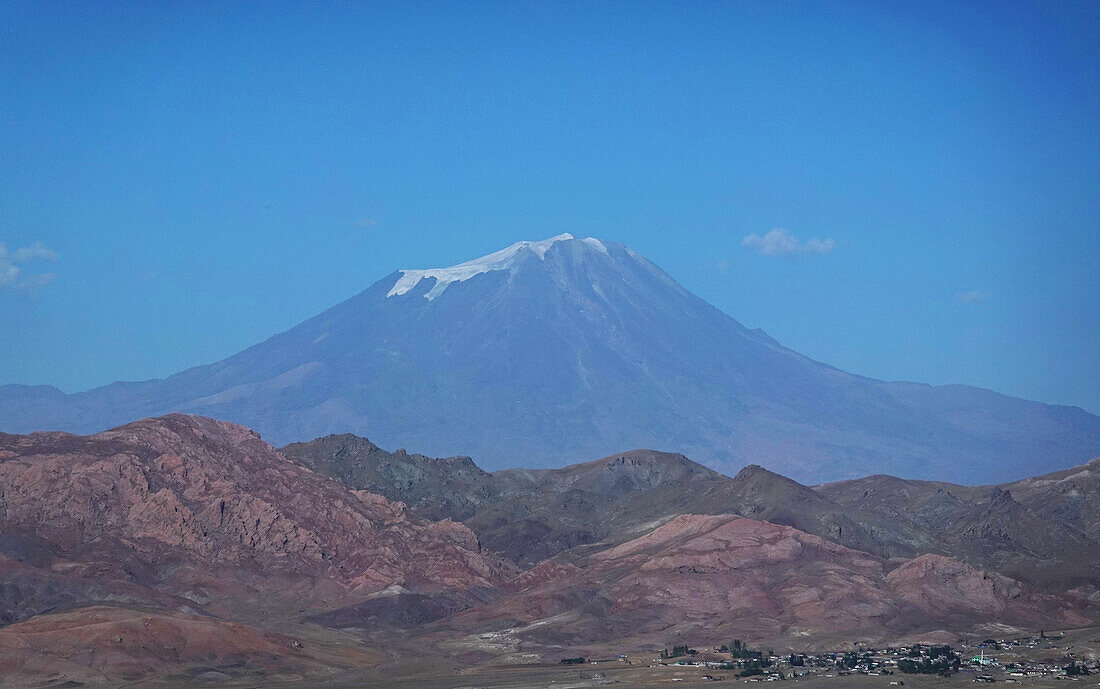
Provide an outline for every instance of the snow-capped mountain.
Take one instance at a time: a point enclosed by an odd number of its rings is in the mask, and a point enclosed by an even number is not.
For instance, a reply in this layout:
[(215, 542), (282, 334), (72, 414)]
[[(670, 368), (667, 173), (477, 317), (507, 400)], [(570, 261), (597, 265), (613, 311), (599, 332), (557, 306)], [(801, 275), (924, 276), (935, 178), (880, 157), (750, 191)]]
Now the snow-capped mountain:
[(1079, 409), (1030, 402), (971, 387), (888, 383), (849, 374), (786, 349), (760, 330), (751, 330), (685, 290), (654, 264), (622, 245), (564, 234), (541, 242), (520, 242), (493, 254), (448, 268), (396, 271), (352, 298), (291, 329), (220, 362), (188, 370), (163, 380), (114, 384), (70, 396), (48, 387), (0, 387), (0, 429), (13, 433), (52, 428), (86, 433), (143, 417), (178, 411), (207, 415), (251, 426), (276, 445), (342, 431), (366, 435), (383, 447), (402, 446), (432, 455), (469, 454), (486, 468), (558, 466), (637, 447), (677, 451), (728, 473), (752, 462), (810, 483), (876, 473), (971, 482), (1002, 481), (1070, 466), (1100, 454), (1100, 419)]

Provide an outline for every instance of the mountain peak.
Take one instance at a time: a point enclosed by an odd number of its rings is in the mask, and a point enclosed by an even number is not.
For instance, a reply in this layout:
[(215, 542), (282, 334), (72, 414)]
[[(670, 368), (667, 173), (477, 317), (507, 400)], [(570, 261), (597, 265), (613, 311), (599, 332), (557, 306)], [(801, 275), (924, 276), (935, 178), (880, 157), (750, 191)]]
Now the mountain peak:
[(523, 261), (533, 256), (543, 259), (552, 246), (561, 242), (579, 241), (606, 255), (607, 250), (602, 241), (591, 237), (578, 239), (568, 232), (540, 241), (519, 241), (503, 249), (469, 261), (445, 268), (417, 269), (405, 269), (400, 271), (401, 275), (386, 296), (390, 297), (404, 295), (414, 288), (423, 278), (434, 278), (437, 282), (423, 296), (430, 301), (442, 294), (451, 283), (464, 281), (481, 274), (492, 271), (512, 270)]
[[(0, 430), (24, 432), (48, 428), (88, 433), (138, 417), (182, 410), (250, 425), (278, 444), (334, 433), (368, 434), (381, 447), (414, 447), (432, 456), (471, 455), (490, 470), (511, 466), (549, 468), (634, 447), (676, 450), (730, 474), (750, 460), (809, 484), (883, 472), (914, 478), (954, 477), (963, 463), (968, 483), (994, 483), (1077, 464), (1100, 448), (1100, 418), (963, 387), (888, 383), (845, 373), (785, 348), (687, 291), (657, 265), (621, 244), (564, 234), (520, 243), (452, 267), (394, 272), (342, 303), (225, 360), (157, 381), (118, 384), (77, 394), (0, 387)], [(750, 483), (766, 493), (771, 482), (760, 474)]]

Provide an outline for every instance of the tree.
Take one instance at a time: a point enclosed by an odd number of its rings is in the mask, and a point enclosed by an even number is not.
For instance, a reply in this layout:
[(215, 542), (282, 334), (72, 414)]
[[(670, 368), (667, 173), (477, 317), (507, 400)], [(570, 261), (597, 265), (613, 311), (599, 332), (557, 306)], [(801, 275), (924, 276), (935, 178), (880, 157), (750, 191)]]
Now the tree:
[(667, 648), (662, 650), (660, 656), (663, 659), (668, 659), (690, 655), (694, 656), (699, 652), (695, 649), (693, 649), (686, 645), (675, 645), (670, 652)]
[(735, 639), (731, 644), (729, 650), (732, 658), (745, 659), (759, 658), (762, 656), (762, 652), (751, 649), (739, 639)]
[(1067, 676), (1074, 676), (1089, 675), (1090, 672), (1084, 663), (1079, 664), (1074, 662), (1062, 669)]

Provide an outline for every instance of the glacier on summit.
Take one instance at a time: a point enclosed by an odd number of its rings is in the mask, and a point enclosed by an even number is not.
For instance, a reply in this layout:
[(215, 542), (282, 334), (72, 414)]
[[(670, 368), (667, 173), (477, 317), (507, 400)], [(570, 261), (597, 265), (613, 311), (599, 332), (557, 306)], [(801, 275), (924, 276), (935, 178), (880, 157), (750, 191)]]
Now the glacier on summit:
[[(521, 241), (491, 254), (447, 268), (401, 270), (401, 276), (387, 293), (387, 297), (403, 295), (410, 291), (424, 278), (435, 278), (435, 285), (423, 296), (430, 301), (439, 296), (450, 284), (467, 280), (477, 275), (491, 271), (511, 270), (521, 261), (533, 255), (541, 259), (554, 243), (576, 239), (572, 234), (565, 233), (542, 241)], [(585, 237), (582, 241), (607, 254), (606, 248), (599, 239)]]

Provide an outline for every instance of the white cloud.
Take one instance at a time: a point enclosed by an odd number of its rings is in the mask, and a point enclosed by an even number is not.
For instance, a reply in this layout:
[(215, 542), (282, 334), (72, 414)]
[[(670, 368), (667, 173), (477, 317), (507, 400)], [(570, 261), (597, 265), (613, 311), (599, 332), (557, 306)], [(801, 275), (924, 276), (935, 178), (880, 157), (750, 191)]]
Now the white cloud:
[(27, 276), (20, 281), (16, 286), (19, 289), (30, 291), (34, 291), (43, 287), (53, 282), (58, 277), (58, 273), (41, 273)]
[(37, 260), (55, 261), (59, 258), (57, 252), (47, 247), (41, 242), (35, 242), (29, 245), (10, 251), (4, 243), (0, 242), (0, 288), (16, 289), (32, 291), (41, 288), (53, 281), (57, 277), (57, 273), (49, 273), (25, 274), (21, 264)]
[(955, 299), (958, 303), (967, 304), (972, 304), (986, 301), (991, 296), (987, 293), (974, 290), (970, 291), (961, 292), (955, 295)]
[(55, 261), (59, 258), (57, 252), (45, 246), (42, 242), (37, 241), (26, 247), (21, 247), (12, 253), (12, 261), (16, 263), (29, 261), (35, 259), (42, 259), (51, 261)]
[(742, 246), (765, 256), (788, 256), (801, 253), (818, 254), (828, 254), (836, 247), (836, 241), (832, 238), (821, 239), (813, 237), (803, 242), (796, 237), (788, 230), (781, 228), (774, 228), (762, 236), (754, 233), (747, 236), (742, 240)]

